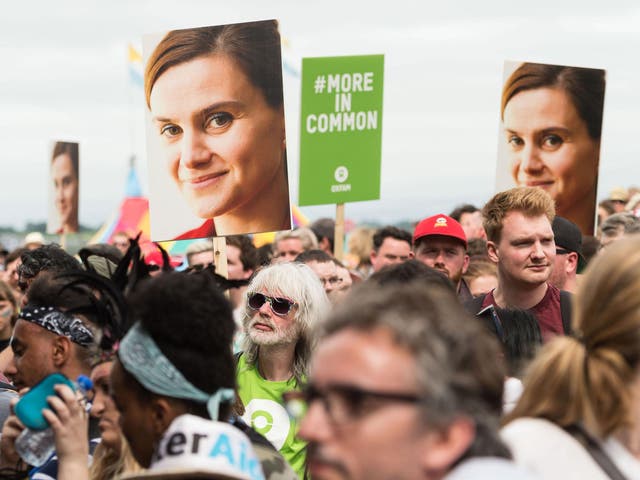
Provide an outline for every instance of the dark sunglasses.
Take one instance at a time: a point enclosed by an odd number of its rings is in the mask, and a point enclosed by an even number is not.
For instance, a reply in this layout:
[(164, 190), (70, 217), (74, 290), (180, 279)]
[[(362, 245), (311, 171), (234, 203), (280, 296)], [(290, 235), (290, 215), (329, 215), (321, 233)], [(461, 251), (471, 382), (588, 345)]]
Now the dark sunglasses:
[(258, 310), (267, 302), (268, 302), (272, 310), (276, 315), (283, 316), (287, 315), (296, 304), (296, 303), (288, 299), (279, 297), (270, 297), (260, 293), (253, 293), (248, 296), (248, 306), (254, 310)]

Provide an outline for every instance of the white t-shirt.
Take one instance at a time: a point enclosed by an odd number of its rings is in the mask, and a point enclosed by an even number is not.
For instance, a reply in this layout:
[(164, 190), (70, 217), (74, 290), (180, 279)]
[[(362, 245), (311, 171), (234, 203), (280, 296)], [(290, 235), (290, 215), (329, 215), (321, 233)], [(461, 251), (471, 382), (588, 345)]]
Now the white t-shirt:
[(518, 465), (506, 459), (490, 457), (476, 457), (463, 462), (459, 465), (446, 476), (443, 480), (540, 480), (539, 477)]
[[(511, 450), (516, 463), (535, 473), (543, 480), (611, 480), (579, 442), (561, 428), (546, 420), (534, 418), (521, 418), (510, 423), (501, 430), (501, 436)], [(615, 439), (609, 438), (602, 445), (605, 452), (622, 473), (630, 480), (640, 480), (640, 461), (631, 455), (629, 451)]]

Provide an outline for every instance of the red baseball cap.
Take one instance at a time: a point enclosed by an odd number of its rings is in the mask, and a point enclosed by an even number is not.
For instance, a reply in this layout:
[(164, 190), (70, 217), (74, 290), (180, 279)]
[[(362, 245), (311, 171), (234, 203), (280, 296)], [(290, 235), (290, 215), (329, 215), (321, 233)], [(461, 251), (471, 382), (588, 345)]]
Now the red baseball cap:
[(427, 218), (423, 220), (416, 226), (413, 237), (414, 244), (419, 238), (435, 235), (451, 237), (462, 241), (466, 249), (467, 246), (467, 239), (464, 230), (458, 221), (444, 214), (439, 214)]
[[(145, 255), (144, 260), (147, 265), (154, 265), (160, 267), (164, 266), (164, 262), (162, 254), (159, 250), (155, 250)], [(181, 261), (173, 257), (169, 256), (170, 264), (174, 268), (182, 264)]]

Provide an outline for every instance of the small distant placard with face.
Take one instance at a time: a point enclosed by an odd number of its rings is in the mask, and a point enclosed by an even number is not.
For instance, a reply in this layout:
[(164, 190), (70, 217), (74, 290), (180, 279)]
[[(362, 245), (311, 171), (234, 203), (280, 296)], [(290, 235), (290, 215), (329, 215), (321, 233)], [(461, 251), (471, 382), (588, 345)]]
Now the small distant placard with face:
[(384, 62), (384, 55), (303, 58), (301, 117), (299, 205), (337, 204), (356, 201), (375, 200), (380, 198), (382, 122)]
[(47, 233), (55, 234), (77, 233), (79, 224), (78, 215), (79, 193), (79, 144), (74, 142), (60, 141), (53, 141), (49, 150), (50, 154), (47, 162), (49, 175)]
[(556, 202), (556, 214), (575, 222), (584, 235), (593, 235), (596, 210), (596, 198), (605, 89), (605, 71), (600, 69), (522, 62), (506, 61), (505, 66), (501, 105), (501, 119), (496, 180), (497, 191), (501, 191), (516, 186), (534, 186), (546, 190)]
[(147, 111), (147, 154), (150, 190), (149, 196), (151, 236), (154, 241), (200, 238), (274, 231), (291, 229), (291, 217), (287, 169), (280, 34), (277, 20), (262, 21), (178, 30), (143, 37), (143, 46), (145, 61), (144, 83)]

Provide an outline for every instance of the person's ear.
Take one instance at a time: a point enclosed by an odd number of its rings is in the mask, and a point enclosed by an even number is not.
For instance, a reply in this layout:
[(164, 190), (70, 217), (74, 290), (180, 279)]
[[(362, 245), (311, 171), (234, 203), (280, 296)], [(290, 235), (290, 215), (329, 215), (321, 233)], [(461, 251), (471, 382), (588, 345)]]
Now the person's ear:
[(451, 468), (469, 448), (475, 437), (476, 430), (473, 421), (466, 417), (458, 417), (449, 425), (440, 431), (427, 433), (430, 438), (426, 439), (426, 443), (421, 460), (424, 471), (432, 473), (445, 475)]
[(578, 263), (578, 254), (575, 252), (571, 252), (567, 254), (567, 260), (565, 264), (565, 269), (567, 273), (577, 273)]
[(58, 369), (65, 365), (68, 361), (71, 356), (72, 352), (71, 353), (72, 347), (71, 340), (64, 336), (60, 336), (56, 335), (52, 342), (52, 355), (53, 365)]
[(153, 433), (157, 438), (161, 438), (163, 434), (178, 415), (174, 410), (172, 403), (164, 397), (154, 395), (150, 403), (152, 428)]
[(242, 279), (248, 279), (253, 275), (254, 271), (253, 269), (249, 269), (245, 270), (243, 269)]
[(467, 271), (469, 266), (470, 260), (470, 259), (469, 255), (465, 253), (464, 258), (464, 260), (462, 268), (462, 274), (465, 274)]
[(499, 253), (497, 245), (492, 241), (487, 241), (487, 252), (489, 259), (495, 263), (498, 263), (499, 259)]
[(328, 238), (327, 237), (323, 237), (319, 242), (319, 249), (324, 251), (329, 252), (330, 250), (330, 242)]

